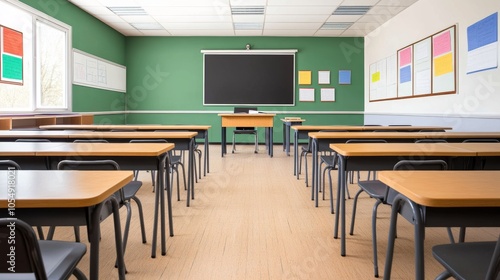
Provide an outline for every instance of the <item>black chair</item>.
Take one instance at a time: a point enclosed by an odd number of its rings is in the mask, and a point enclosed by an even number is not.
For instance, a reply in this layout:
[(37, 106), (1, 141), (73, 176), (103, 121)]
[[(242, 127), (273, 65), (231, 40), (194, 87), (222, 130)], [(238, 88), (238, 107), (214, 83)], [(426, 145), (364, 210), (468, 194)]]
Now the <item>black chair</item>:
[(499, 278), (500, 264), (500, 235), (497, 241), (473, 242), (445, 244), (433, 246), (432, 251), (434, 258), (447, 270), (434, 278), (439, 280), (449, 278), (450, 276), (460, 280), (473, 279), (477, 279), (494, 280)]
[(299, 178), (299, 174), (301, 174), (302, 170), (302, 160), (304, 160), (305, 170), (305, 180), (306, 188), (308, 185), (308, 170), (307, 155), (311, 153), (312, 151), (312, 139), (310, 138), (309, 137), (308, 142), (306, 145), (302, 145), (300, 150), (298, 171), (297, 178)]
[[(254, 127), (236, 127), (233, 132), (232, 147), (232, 153), (234, 153), (236, 149), (235, 144), (235, 136), (238, 135), (254, 135), (255, 139), (255, 148), (254, 153), (258, 153), (258, 136), (257, 129)], [(249, 113), (250, 110), (255, 111), (257, 111), (257, 108), (253, 107), (235, 107), (234, 109), (234, 113)]]
[[(322, 152), (321, 151), (320, 159), (319, 170), (322, 170), (322, 181), (317, 185), (321, 187), (320, 189), (323, 193), (323, 201), (325, 198), (325, 182), (326, 172), (328, 172), (329, 178), (330, 203), (331, 213), (334, 214), (333, 205), (333, 191), (332, 193), (333, 188), (332, 184), (331, 171), (338, 169), (338, 156), (336, 152), (332, 150), (328, 147), (321, 147), (321, 150), (327, 150)], [(347, 130), (321, 130), (318, 132), (347, 132)], [(323, 169), (322, 168), (323, 163), (325, 165)]]
[(448, 142), (444, 139), (419, 139), (414, 142), (416, 143), (446, 143)]
[(22, 138), (20, 139), (16, 139), (15, 142), (52, 142), (48, 139), (34, 138), (32, 139), (26, 138)]
[[(7, 218), (0, 218), (0, 251), (3, 252), (0, 256), (1, 265), (0, 276), (1, 279), (68, 279), (72, 274), (78, 279), (87, 279), (85, 275), (76, 267), (86, 252), (86, 246), (81, 243), (61, 241), (51, 241), (37, 240), (36, 236), (31, 226), (19, 219)], [(15, 273), (9, 270), (9, 258), (7, 255), (10, 251), (10, 246), (12, 246), (9, 241), (9, 236), (15, 236), (15, 255), (16, 259), (15, 266)]]
[[(136, 196), (136, 194), (142, 185), (142, 182), (138, 181), (132, 181), (113, 194), (118, 202), (120, 206), (125, 206), (127, 209), (127, 214), (123, 240), (123, 252), (125, 253), (129, 230), (132, 211), (130, 204), (130, 200), (134, 200), (138, 206), (140, 221), (142, 239), (142, 243), (146, 243), (146, 238), (142, 205), (141, 201)], [(61, 160), (56, 168), (59, 170), (120, 170), (119, 166), (114, 160)], [(107, 217), (112, 214), (112, 210), (104, 207), (101, 216), (101, 220), (103, 220)], [(51, 227), (50, 238), (51, 239), (54, 233), (55, 227)]]
[[(346, 143), (387, 143), (387, 141), (383, 139), (349, 139), (351, 140), (347, 140)], [(348, 175), (351, 185), (354, 181), (354, 173), (350, 171), (349, 176)], [(370, 180), (370, 177), (372, 173), (371, 171), (368, 171), (367, 180)], [(373, 180), (377, 179), (376, 178), (376, 173), (377, 172), (373, 171)], [(357, 179), (359, 182), (360, 178), (360, 174), (358, 170), (357, 175)]]
[[(375, 277), (378, 277), (377, 239), (376, 234), (376, 223), (378, 206), (381, 204), (392, 205), (393, 200), (397, 193), (379, 180), (370, 180), (366, 181), (357, 181), (360, 189), (355, 196), (353, 204), (353, 209), (350, 232), (353, 236), (357, 202), (360, 194), (363, 192), (367, 193), (370, 197), (376, 199), (373, 209), (372, 216), (372, 241), (373, 247), (374, 269), (374, 273)], [(393, 170), (445, 170), (449, 168), (446, 162), (442, 160), (401, 160), (395, 164)], [(450, 228), (447, 230), (451, 240), (452, 237)]]
[[(180, 202), (180, 182), (179, 167), (181, 167), (183, 176), (184, 185), (185, 191), (187, 188), (186, 177), (182, 153), (176, 155), (175, 151), (170, 151), (169, 153), (170, 165), (170, 169), (176, 173), (177, 183), (177, 197)], [(129, 143), (168, 143), (168, 141), (164, 139), (132, 139)], [(151, 170), (153, 185), (153, 190), (154, 192), (155, 178), (155, 170)], [(170, 186), (173, 187), (173, 183), (174, 175), (171, 171), (171, 182)], [(135, 181), (137, 178), (139, 171), (135, 169), (134, 174)]]

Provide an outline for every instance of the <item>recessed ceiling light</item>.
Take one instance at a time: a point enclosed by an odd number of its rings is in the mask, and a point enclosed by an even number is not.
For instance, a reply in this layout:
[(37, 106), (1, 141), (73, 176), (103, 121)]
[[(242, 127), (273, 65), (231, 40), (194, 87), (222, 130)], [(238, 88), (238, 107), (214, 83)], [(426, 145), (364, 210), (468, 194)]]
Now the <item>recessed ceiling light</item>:
[(119, 16), (139, 16), (148, 15), (146, 11), (141, 7), (137, 6), (133, 6), (129, 7), (107, 7), (108, 9), (114, 13)]
[(265, 7), (263, 6), (234, 6), (236, 7), (231, 7), (231, 11), (232, 15), (263, 15), (265, 10)]
[(321, 28), (321, 29), (336, 30), (344, 30), (349, 28), (353, 23), (354, 22), (325, 22)]
[(130, 23), (132, 26), (138, 30), (164, 30), (163, 26), (156, 22), (147, 22), (145, 23)]
[(372, 7), (373, 6), (340, 6), (331, 14), (334, 15), (363, 15), (367, 13)]
[(234, 23), (234, 29), (237, 30), (261, 30), (263, 27), (263, 23), (242, 22), (241, 22), (239, 23)]

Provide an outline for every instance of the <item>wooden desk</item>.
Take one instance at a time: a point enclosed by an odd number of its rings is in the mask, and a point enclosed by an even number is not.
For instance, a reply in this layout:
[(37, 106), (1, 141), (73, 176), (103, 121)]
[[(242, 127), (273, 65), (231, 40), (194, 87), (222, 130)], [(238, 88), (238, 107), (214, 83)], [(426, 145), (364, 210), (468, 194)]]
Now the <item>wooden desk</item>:
[(261, 113), (257, 114), (233, 113), (228, 114), (218, 114), (221, 118), (221, 154), (222, 158), (227, 153), (226, 142), (226, 127), (265, 127), (266, 131), (266, 144), (269, 157), (273, 157), (273, 132), (274, 118), (275, 114), (265, 114)]
[(209, 137), (208, 130), (212, 127), (209, 125), (138, 125), (134, 124), (126, 125), (105, 125), (91, 124), (71, 125), (66, 124), (62, 125), (44, 125), (40, 126), (40, 129), (49, 130), (90, 130), (107, 131), (114, 130), (127, 129), (141, 131), (171, 130), (181, 130), (194, 131), (198, 133), (195, 138), (204, 139), (204, 176), (209, 170)]
[(293, 126), (301, 126), (302, 124), (305, 120), (300, 118), (285, 118), (280, 120), (283, 122), (283, 135), (284, 139), (283, 140), (283, 149), (286, 153), (287, 156), (289, 156), (290, 146), (290, 128)]
[[(42, 166), (34, 169), (54, 169), (59, 161), (65, 159), (111, 159), (116, 161), (122, 170), (148, 170), (155, 169), (160, 171), (164, 169), (165, 164), (168, 164), (168, 152), (174, 148), (174, 144), (170, 143), (55, 143), (36, 143), (0, 142), (0, 159), (10, 159), (14, 160), (20, 164), (23, 170), (31, 168), (34, 162)], [(166, 254), (165, 214), (164, 181), (167, 185), (167, 201), (170, 231), (170, 235), (173, 236), (173, 223), (171, 205), (170, 181), (164, 179), (164, 172), (157, 172), (157, 183), (155, 193), (155, 210), (153, 226), (152, 257), (156, 257), (156, 245), (158, 222), (160, 216), (162, 256)], [(5, 150), (10, 150), (10, 153), (1, 153)], [(166, 173), (167, 179), (169, 172), (167, 168)], [(25, 165), (26, 161), (29, 165)]]
[(498, 184), (500, 177), (500, 171), (410, 171), (381, 171), (378, 176), (381, 181), (400, 193), (395, 199), (392, 206), (388, 245), (384, 275), (384, 279), (390, 279), (393, 255), (397, 218), (399, 213), (415, 226), (415, 279), (425, 279), (424, 258), (424, 237), (425, 227), (500, 227), (500, 191)]
[(119, 269), (119, 279), (125, 279), (125, 271), (123, 259), (123, 250), (118, 203), (111, 195), (117, 191), (133, 179), (133, 174), (129, 171), (31, 171), (22, 170), (18, 171), (0, 171), (0, 182), (6, 182), (14, 177), (14, 187), (15, 207), (7, 211), (9, 195), (7, 187), (0, 188), (0, 206), (3, 210), (4, 216), (8, 214), (12, 217), (21, 219), (33, 226), (53, 226), (84, 225), (88, 227), (90, 246), (90, 279), (99, 279), (99, 273), (100, 213), (102, 208), (107, 201), (111, 201), (114, 212), (115, 238)]
[(395, 164), (399, 161), (405, 159), (411, 159), (416, 157), (419, 159), (442, 159), (448, 162), (455, 157), (474, 157), (478, 154), (473, 151), (443, 143), (373, 143), (368, 144), (360, 143), (353, 143), (351, 144), (329, 144), (330, 148), (338, 153), (339, 158), (338, 185), (340, 189), (340, 194), (337, 198), (337, 209), (335, 216), (334, 237), (338, 238), (338, 224), (340, 218), (341, 228), (341, 255), (346, 256), (345, 239), (345, 203), (346, 181), (346, 175), (347, 171), (369, 170), (392, 170)]
[(194, 199), (194, 143), (197, 132), (184, 131), (168, 132), (153, 132), (149, 131), (141, 132), (115, 132), (105, 131), (95, 132), (73, 131), (0, 131), (0, 141), (13, 141), (22, 138), (44, 138), (52, 140), (50, 141), (68, 142), (72, 142), (77, 139), (82, 139), (86, 140), (91, 139), (104, 139), (110, 142), (115, 142), (119, 143), (128, 142), (133, 139), (163, 139), (175, 144), (175, 150), (186, 150), (189, 152), (188, 169), (188, 198), (186, 204), (190, 206), (190, 199)]
[[(437, 131), (444, 130), (451, 130), (451, 127), (429, 126), (362, 126), (340, 125), (304, 125), (300, 126), (294, 126), (290, 127), (294, 130), (294, 143), (298, 143), (300, 139), (309, 139), (309, 133), (322, 131), (323, 130), (344, 130), (350, 132), (371, 132), (379, 130), (387, 131), (400, 132), (418, 132), (422, 130), (433, 130)], [(294, 144), (294, 175), (298, 175), (297, 173), (298, 153), (298, 144)], [(379, 133), (391, 133), (389, 132), (376, 132)], [(380, 138), (375, 136), (371, 138)], [(381, 134), (376, 134), (379, 136)]]

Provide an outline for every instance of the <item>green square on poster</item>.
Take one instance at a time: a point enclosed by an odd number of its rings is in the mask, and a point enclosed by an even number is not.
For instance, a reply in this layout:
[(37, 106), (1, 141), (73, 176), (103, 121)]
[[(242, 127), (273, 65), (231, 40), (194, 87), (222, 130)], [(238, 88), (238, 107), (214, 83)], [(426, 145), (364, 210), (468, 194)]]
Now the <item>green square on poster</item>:
[(1, 79), (3, 80), (7, 80), (17, 82), (22, 82), (23, 74), (23, 62), (22, 58), (14, 56), (8, 54), (4, 54), (3, 53), (1, 63), (2, 61), (2, 75)]

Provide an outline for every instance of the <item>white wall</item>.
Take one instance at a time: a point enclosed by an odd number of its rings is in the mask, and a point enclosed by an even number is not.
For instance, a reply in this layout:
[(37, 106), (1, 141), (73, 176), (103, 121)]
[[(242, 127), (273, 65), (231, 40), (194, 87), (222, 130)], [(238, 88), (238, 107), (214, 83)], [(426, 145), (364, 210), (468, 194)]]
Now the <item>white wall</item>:
[[(467, 27), (489, 15), (500, 11), (500, 0), (420, 0), (383, 25), (366, 36), (364, 49), (365, 59), (364, 69), (365, 85), (365, 123), (376, 124), (400, 124), (427, 125), (431, 124), (451, 126), (458, 131), (500, 131), (500, 68), (467, 75), (466, 71), (467, 55)], [(457, 94), (374, 102), (369, 102), (369, 65), (395, 54), (398, 50), (455, 24), (457, 25), (457, 66), (458, 70), (457, 85)]]

